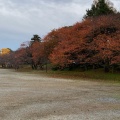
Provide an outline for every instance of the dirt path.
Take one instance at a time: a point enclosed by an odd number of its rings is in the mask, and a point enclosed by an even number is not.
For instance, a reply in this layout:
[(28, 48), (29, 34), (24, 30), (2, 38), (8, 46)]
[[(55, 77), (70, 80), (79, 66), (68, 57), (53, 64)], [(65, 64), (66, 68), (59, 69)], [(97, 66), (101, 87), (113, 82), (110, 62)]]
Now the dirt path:
[(18, 73), (13, 71), (7, 70), (1, 70), (0, 68), (0, 120), (120, 120), (120, 84), (116, 84), (96, 82), (72, 80), (58, 79), (45, 77), (38, 75), (33, 75), (22, 73)]

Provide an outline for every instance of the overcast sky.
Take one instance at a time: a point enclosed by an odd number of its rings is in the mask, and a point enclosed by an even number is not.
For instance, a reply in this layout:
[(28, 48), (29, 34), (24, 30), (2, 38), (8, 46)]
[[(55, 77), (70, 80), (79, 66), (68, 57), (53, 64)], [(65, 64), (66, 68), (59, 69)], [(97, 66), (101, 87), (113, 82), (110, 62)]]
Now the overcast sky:
[[(20, 44), (26, 41), (30, 40), (33, 35), (33, 34), (37, 34), (42, 38), (50, 32), (51, 30), (66, 26), (72, 25), (82, 20), (83, 15), (86, 13), (86, 9), (91, 8), (91, 3), (92, 5), (93, 0), (0, 0), (0, 48), (10, 48), (13, 50), (15, 50), (19, 48)], [(120, 11), (120, 0), (111, 0), (112, 3), (114, 3), (114, 7), (118, 10)]]

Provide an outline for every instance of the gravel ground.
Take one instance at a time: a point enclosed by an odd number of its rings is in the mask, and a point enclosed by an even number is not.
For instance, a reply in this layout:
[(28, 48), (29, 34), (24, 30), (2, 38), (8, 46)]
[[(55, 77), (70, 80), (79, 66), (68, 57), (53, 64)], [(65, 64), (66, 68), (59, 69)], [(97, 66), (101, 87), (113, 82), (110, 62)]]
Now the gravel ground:
[(120, 84), (113, 84), (109, 83), (97, 82), (84, 80), (74, 80), (50, 78), (44, 76), (32, 74), (33, 75), (26, 73), (20, 73), (13, 71), (0, 69), (0, 120), (120, 120)]

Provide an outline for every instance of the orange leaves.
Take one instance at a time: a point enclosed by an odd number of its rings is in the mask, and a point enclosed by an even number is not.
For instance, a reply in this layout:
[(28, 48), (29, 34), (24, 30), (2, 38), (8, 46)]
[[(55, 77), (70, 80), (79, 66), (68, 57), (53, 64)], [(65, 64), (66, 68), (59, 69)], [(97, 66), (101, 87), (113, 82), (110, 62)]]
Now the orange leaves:
[(38, 63), (40, 60), (44, 55), (44, 47), (43, 43), (37, 41), (35, 42), (31, 45), (30, 49), (32, 56), (32, 60), (36, 63)]
[(15, 60), (16, 58), (18, 62), (26, 62), (32, 65), (37, 69), (37, 66), (44, 64), (45, 64), (48, 58), (55, 65), (61, 66), (63, 67), (67, 67), (73, 64), (79, 65), (84, 64), (90, 64), (88, 65), (97, 64), (99, 67), (99, 64), (102, 64), (101, 67), (107, 61), (108, 66), (110, 64), (119, 64), (120, 62), (120, 14), (115, 14), (117, 15), (113, 15), (103, 16), (87, 19), (81, 22), (82, 23), (79, 22), (72, 26), (66, 27), (61, 28), (54, 30), (47, 35), (45, 37), (43, 42), (39, 41), (39, 39), (35, 39), (40, 37), (35, 37), (34, 42), (33, 40), (29, 46), (26, 42), (20, 46), (22, 48), (15, 52)]
[(76, 23), (75, 25), (71, 27), (66, 29), (66, 32), (64, 28), (62, 29), (58, 29), (56, 32), (56, 36), (57, 36), (56, 40), (58, 41), (52, 50), (50, 57), (49, 57), (52, 63), (57, 65), (64, 66), (71, 64), (75, 61), (77, 61), (79, 64), (85, 62), (83, 63), (90, 62), (88, 63), (98, 62), (102, 60), (103, 62), (106, 58), (108, 59), (109, 57), (111, 64), (113, 59), (115, 64), (115, 57), (117, 63), (120, 62), (118, 59), (120, 55), (120, 19), (119, 15), (110, 15), (108, 16), (101, 16), (94, 19), (87, 19), (80, 23)]

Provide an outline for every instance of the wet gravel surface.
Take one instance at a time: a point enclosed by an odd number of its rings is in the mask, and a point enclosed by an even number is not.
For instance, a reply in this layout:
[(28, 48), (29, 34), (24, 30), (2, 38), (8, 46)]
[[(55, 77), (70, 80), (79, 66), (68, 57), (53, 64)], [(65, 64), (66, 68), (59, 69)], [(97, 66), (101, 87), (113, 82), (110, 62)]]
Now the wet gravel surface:
[(12, 70), (8, 70), (0, 69), (0, 120), (120, 120), (120, 84), (107, 83), (90, 81), (84, 80), (71, 80), (65, 79), (49, 78), (44, 76), (33, 74), (32, 75), (27, 73), (19, 73)]

